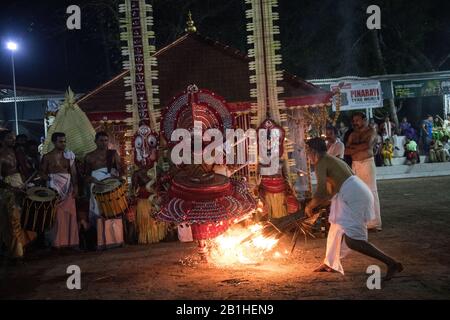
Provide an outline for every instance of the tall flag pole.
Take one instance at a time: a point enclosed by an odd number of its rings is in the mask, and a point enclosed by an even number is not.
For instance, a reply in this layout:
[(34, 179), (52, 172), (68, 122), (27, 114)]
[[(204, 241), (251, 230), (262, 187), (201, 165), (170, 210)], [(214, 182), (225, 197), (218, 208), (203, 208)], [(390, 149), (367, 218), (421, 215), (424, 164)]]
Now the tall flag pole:
[(153, 22), (153, 10), (151, 5), (145, 3), (145, 0), (125, 0), (124, 3), (119, 5), (119, 12), (124, 15), (120, 20), (123, 31), (119, 38), (126, 43), (126, 47), (122, 47), (122, 54), (125, 58), (123, 65), (124, 69), (130, 71), (130, 75), (125, 78), (125, 86), (131, 90), (126, 93), (126, 99), (132, 102), (126, 106), (126, 111), (131, 113), (131, 117), (126, 120), (132, 126), (135, 132), (142, 123), (146, 124), (154, 131), (159, 132), (159, 125), (161, 113), (158, 107), (160, 102), (157, 96), (159, 92), (159, 87), (153, 83), (158, 78), (157, 65), (157, 61), (154, 55), (156, 51), (154, 43), (155, 35), (152, 30)]
[(159, 106), (160, 102), (158, 97), (159, 89), (154, 82), (158, 79), (157, 60), (154, 55), (156, 51), (155, 43), (155, 34), (152, 29), (153, 23), (153, 10), (151, 5), (146, 4), (145, 0), (125, 0), (119, 7), (119, 12), (123, 15), (120, 19), (122, 31), (119, 38), (127, 45), (121, 48), (124, 57), (123, 66), (125, 70), (129, 70), (129, 76), (125, 77), (125, 87), (130, 90), (125, 93), (125, 98), (132, 103), (126, 104), (126, 110), (131, 116), (125, 120), (132, 129), (126, 133), (127, 139), (125, 148), (127, 154), (128, 180), (131, 180), (134, 170), (132, 163), (140, 169), (148, 169), (147, 173), (155, 183), (158, 176), (156, 163), (158, 156), (160, 123), (161, 113)]
[[(275, 25), (275, 21), (279, 20), (279, 16), (275, 9), (278, 5), (277, 0), (245, 0), (245, 3), (251, 5), (251, 9), (246, 11), (246, 17), (251, 20), (247, 25), (247, 30), (249, 34), (247, 38), (248, 42), (251, 46), (248, 52), (248, 56), (253, 60), (249, 63), (249, 68), (251, 72), (250, 83), (255, 86), (250, 90), (250, 96), (256, 99), (256, 103), (252, 103), (251, 108), (251, 124), (252, 128), (256, 129), (268, 118), (284, 129), (285, 133), (285, 137), (289, 137), (288, 120), (285, 102), (279, 96), (285, 89), (279, 84), (283, 79), (283, 71), (277, 69), (282, 64), (282, 58), (279, 52), (281, 45), (280, 41), (275, 40), (275, 35), (280, 34), (279, 27)], [(293, 144), (291, 140), (287, 138), (279, 143), (284, 143), (283, 154), (282, 153), (283, 164), (291, 182), (295, 181), (296, 177), (296, 173), (291, 173), (290, 167), (295, 167), (295, 159), (289, 159), (288, 154), (294, 150)], [(249, 166), (250, 179), (257, 179), (257, 165)], [(250, 150), (253, 154), (257, 155), (257, 147), (255, 144)]]

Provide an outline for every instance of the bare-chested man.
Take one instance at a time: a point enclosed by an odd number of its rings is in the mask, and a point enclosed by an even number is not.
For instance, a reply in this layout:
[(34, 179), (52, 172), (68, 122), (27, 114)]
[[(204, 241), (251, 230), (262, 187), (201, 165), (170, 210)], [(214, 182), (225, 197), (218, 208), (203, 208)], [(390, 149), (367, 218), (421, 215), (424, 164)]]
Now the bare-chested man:
[[(112, 150), (108, 149), (109, 139), (107, 132), (97, 132), (95, 138), (95, 142), (98, 148), (86, 155), (84, 167), (85, 169), (85, 181), (91, 185), (91, 194), (89, 210), (89, 226), (95, 228), (97, 227), (97, 221), (101, 216), (97, 202), (92, 191), (95, 184), (99, 184), (102, 180), (113, 177), (121, 178), (122, 170), (120, 158), (116, 150)], [(105, 222), (103, 227), (107, 227), (114, 222), (118, 227), (114, 230), (122, 230), (121, 237), (123, 240), (123, 227), (122, 218), (118, 219), (110, 219)], [(81, 223), (86, 223), (82, 221)]]
[[(353, 174), (349, 166), (343, 161), (326, 153), (327, 149), (325, 141), (320, 138), (313, 138), (307, 142), (307, 155), (314, 166), (317, 178), (317, 190), (312, 199), (305, 209), (306, 215), (311, 216), (313, 210), (325, 204), (331, 199), (331, 204), (329, 220), (330, 226), (327, 241), (326, 255), (323, 264), (314, 271), (319, 272), (328, 272), (337, 271), (344, 274), (340, 259), (348, 253), (348, 248), (384, 262), (388, 268), (385, 280), (391, 279), (395, 273), (403, 271), (403, 266), (394, 259), (385, 254), (368, 242), (367, 222), (374, 218), (374, 199), (372, 193), (364, 182)], [(333, 187), (331, 193), (327, 192), (327, 182)]]
[(52, 246), (56, 248), (71, 247), (78, 247), (79, 241), (77, 218), (75, 199), (78, 193), (77, 178), (75, 162), (75, 155), (70, 151), (66, 151), (66, 137), (64, 133), (56, 132), (52, 134), (51, 140), (55, 148), (51, 151), (43, 156), (41, 167), (41, 177), (47, 181), (47, 185), (58, 192), (60, 198), (56, 210), (56, 220), (52, 232)]
[(367, 226), (369, 230), (374, 230), (381, 231), (382, 227), (379, 199), (377, 190), (376, 175), (376, 168), (373, 151), (377, 138), (375, 130), (368, 126), (367, 120), (365, 114), (361, 112), (358, 112), (352, 115), (352, 125), (354, 130), (350, 135), (345, 150), (345, 154), (352, 156), (352, 169), (359, 178), (365, 182), (373, 194), (375, 203), (375, 219), (369, 222)]
[(20, 222), (20, 195), (23, 191), (24, 185), (20, 174), (17, 167), (18, 167), (14, 149), (15, 141), (15, 137), (14, 133), (8, 130), (0, 131), (0, 221), (0, 245), (5, 244), (11, 258), (19, 258), (23, 257), (23, 234)]

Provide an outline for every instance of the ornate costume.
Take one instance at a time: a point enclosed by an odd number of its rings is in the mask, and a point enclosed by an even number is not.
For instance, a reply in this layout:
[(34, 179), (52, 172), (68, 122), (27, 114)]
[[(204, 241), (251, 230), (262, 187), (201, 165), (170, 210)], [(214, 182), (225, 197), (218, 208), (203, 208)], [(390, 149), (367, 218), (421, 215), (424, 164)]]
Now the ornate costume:
[[(20, 201), (17, 194), (6, 188), (0, 188), (0, 243), (5, 244), (11, 257), (15, 258), (19, 258), (23, 256), (24, 236), (20, 221)], [(23, 186), (23, 182), (19, 173), (18, 173), (5, 177), (4, 182), (13, 187), (19, 188)]]

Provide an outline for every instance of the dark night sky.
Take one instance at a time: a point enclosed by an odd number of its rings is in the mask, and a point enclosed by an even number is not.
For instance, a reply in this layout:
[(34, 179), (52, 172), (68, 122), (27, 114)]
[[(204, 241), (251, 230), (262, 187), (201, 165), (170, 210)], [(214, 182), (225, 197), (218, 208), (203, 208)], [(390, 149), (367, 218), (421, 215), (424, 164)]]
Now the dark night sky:
[[(426, 61), (431, 61), (436, 70), (450, 67), (449, 60), (439, 67), (439, 63), (450, 51), (449, 1), (436, 0), (430, 1), (409, 1), (321, 0), (279, 0), (284, 64), (290, 72), (305, 78), (377, 74), (370, 42), (366, 34), (364, 4), (380, 3), (382, 10), (383, 36), (381, 40), (389, 73), (430, 71)], [(0, 52), (0, 84), (11, 84), (11, 66), (9, 54), (3, 47), (4, 41), (10, 37), (18, 40), (21, 48), (16, 54), (17, 85), (53, 89), (64, 89), (70, 84), (77, 92), (89, 90), (121, 71), (121, 58), (118, 44), (119, 30), (115, 16), (119, 0), (56, 0), (40, 1), (18, 0), (10, 1), (2, 0), (0, 15), (0, 38), (2, 45)], [(153, 0), (154, 10), (157, 49), (164, 46), (183, 34), (186, 13), (190, 9), (201, 33), (246, 51), (245, 10), (244, 0)], [(66, 29), (66, 7), (71, 4), (82, 6), (82, 31), (70, 31)], [(396, 35), (405, 40), (401, 49)], [(416, 49), (418, 57), (408, 57)], [(426, 60), (420, 58), (422, 52)]]

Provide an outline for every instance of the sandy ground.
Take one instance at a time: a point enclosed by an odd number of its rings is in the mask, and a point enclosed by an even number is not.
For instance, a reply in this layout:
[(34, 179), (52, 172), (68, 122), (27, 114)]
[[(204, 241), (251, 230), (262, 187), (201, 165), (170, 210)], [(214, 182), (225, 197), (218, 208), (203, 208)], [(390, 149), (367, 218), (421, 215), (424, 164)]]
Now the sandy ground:
[[(230, 299), (450, 299), (450, 177), (384, 181), (378, 182), (384, 227), (383, 232), (369, 235), (371, 242), (403, 263), (406, 269), (392, 280), (382, 284), (381, 290), (368, 290), (366, 268), (377, 261), (354, 253), (343, 261), (346, 275), (315, 273), (311, 272), (322, 260), (325, 248), (325, 239), (313, 239), (299, 242), (293, 254), (280, 260), (269, 259), (258, 265), (229, 267), (225, 268), (196, 264), (195, 244), (182, 244), (174, 241), (147, 246), (131, 246), (107, 251), (86, 253), (68, 252), (61, 254), (50, 252), (38, 252), (30, 255), (23, 266), (10, 266), (2, 259), (0, 270), (0, 298), (13, 299)], [(74, 264), (81, 268), (81, 290), (68, 290), (66, 286), (66, 268)], [(184, 266), (180, 261), (191, 262)]]

